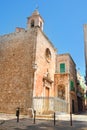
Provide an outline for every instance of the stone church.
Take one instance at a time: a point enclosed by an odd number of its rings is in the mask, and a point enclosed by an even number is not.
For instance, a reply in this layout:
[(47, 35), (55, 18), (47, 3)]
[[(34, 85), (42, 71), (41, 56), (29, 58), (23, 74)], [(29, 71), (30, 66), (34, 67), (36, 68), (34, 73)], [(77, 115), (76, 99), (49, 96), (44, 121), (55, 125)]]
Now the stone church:
[[(51, 113), (55, 111), (65, 112), (69, 112), (73, 110), (74, 113), (78, 110), (77, 105), (77, 99), (75, 91), (76, 85), (72, 85), (77, 82), (76, 81), (76, 67), (74, 62), (69, 54), (61, 55), (57, 55), (56, 49), (46, 35), (44, 34), (43, 29), (44, 21), (37, 10), (35, 10), (30, 17), (27, 18), (27, 29), (17, 27), (14, 33), (8, 34), (1, 36), (0, 37), (0, 112), (11, 113), (15, 113), (17, 107), (20, 107), (21, 113), (24, 114), (29, 114), (34, 110), (36, 110), (38, 114)], [(71, 82), (71, 86), (75, 88), (74, 89), (70, 95), (70, 85), (69, 87), (70, 76), (73, 77), (73, 81)], [(61, 72), (64, 72), (62, 75), (59, 75), (59, 68), (58, 63), (62, 64), (61, 65)], [(69, 74), (69, 69), (72, 68), (71, 74)], [(62, 89), (56, 89), (58, 85)], [(65, 73), (65, 68), (67, 68), (67, 72)], [(65, 80), (67, 81), (63, 83), (64, 79)], [(64, 65), (65, 62), (67, 66)]]

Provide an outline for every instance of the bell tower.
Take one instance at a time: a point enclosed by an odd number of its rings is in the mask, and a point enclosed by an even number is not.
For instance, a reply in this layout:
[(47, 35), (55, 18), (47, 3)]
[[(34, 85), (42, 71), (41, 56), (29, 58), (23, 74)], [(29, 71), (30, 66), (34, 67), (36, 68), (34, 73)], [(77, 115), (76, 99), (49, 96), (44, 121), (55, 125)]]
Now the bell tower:
[(39, 27), (43, 32), (43, 24), (44, 22), (38, 11), (39, 10), (35, 10), (30, 17), (27, 18), (27, 27), (28, 29), (36, 27)]

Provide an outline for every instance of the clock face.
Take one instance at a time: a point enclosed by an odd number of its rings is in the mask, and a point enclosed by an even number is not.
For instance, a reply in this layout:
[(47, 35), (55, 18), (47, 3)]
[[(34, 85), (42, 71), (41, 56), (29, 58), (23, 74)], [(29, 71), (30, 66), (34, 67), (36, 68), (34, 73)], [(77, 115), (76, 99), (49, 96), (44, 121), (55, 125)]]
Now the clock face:
[(46, 48), (45, 54), (46, 58), (46, 59), (49, 63), (51, 60), (51, 52), (49, 48)]

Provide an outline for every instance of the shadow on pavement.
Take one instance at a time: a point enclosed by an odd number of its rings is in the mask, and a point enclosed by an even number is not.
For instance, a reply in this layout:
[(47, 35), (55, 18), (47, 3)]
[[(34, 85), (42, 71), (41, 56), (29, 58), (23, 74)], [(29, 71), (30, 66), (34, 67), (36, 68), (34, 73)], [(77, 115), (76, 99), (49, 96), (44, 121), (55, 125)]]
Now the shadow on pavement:
[(0, 120), (0, 130), (65, 130), (63, 129), (70, 130), (87, 130), (87, 122), (85, 121), (77, 121), (73, 120), (72, 125), (71, 127), (70, 125), (70, 121), (58, 120), (56, 120), (55, 125), (54, 127), (54, 121), (52, 120), (36, 120), (35, 124), (34, 125), (33, 119), (23, 118), (24, 119), (20, 119), (18, 123), (16, 119), (8, 120)]

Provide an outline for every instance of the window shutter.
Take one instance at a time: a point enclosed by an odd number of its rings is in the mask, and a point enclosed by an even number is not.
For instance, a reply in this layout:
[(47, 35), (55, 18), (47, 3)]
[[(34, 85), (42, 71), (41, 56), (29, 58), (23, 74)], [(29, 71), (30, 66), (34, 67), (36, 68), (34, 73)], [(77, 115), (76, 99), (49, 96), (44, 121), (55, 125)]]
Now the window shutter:
[(71, 91), (75, 91), (74, 84), (74, 82), (72, 81), (70, 81), (70, 89)]
[(66, 64), (62, 63), (60, 65), (60, 73), (64, 73), (65, 71), (65, 65)]
[(72, 80), (70, 83), (71, 88), (72, 87), (74, 87), (74, 84)]

